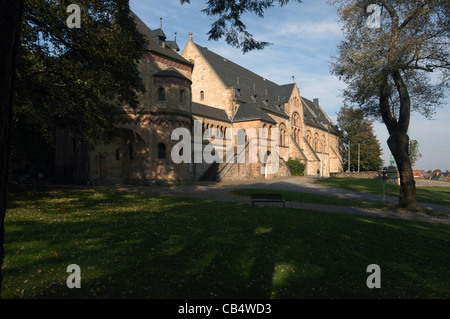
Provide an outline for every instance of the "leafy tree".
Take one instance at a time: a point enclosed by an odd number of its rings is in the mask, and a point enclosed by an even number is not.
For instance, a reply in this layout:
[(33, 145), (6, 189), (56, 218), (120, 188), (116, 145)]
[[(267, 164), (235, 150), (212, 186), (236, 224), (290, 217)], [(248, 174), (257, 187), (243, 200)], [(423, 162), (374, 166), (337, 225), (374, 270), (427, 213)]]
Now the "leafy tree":
[[(368, 0), (347, 1), (343, 0), (333, 0), (343, 26), (345, 40), (339, 45), (338, 54), (332, 66), (332, 72), (340, 77), (347, 85), (344, 95), (348, 101), (357, 105), (367, 114), (383, 121), (389, 133), (387, 142), (399, 170), (401, 184), (399, 198), (399, 206), (417, 210), (416, 192), (411, 163), (408, 153), (409, 138), (408, 133), (411, 111), (416, 111), (427, 117), (431, 117), (435, 108), (439, 106), (449, 83), (449, 54), (450, 8), (446, 0), (382, 0), (378, 1)], [(380, 27), (374, 27), (367, 23), (373, 14), (380, 16)], [(370, 4), (377, 4), (380, 10), (373, 13), (366, 13)]]
[[(90, 0), (69, 1), (29, 0), (0, 1), (0, 54), (2, 70), (0, 74), (0, 84), (2, 88), (0, 95), (0, 147), (1, 151), (0, 162), (0, 269), (3, 263), (4, 253), (4, 221), (6, 210), (6, 190), (9, 166), (11, 129), (18, 137), (22, 129), (28, 129), (27, 135), (38, 134), (48, 142), (52, 140), (55, 125), (67, 125), (86, 140), (111, 138), (115, 119), (120, 113), (120, 106), (126, 104), (132, 107), (137, 106), (137, 94), (144, 89), (136, 63), (142, 55), (145, 45), (144, 37), (138, 32), (131, 16), (128, 1), (122, 0)], [(81, 28), (70, 28), (67, 23), (68, 16), (67, 7), (74, 2), (81, 7)], [(2, 276), (0, 271), (0, 294)]]
[[(379, 142), (374, 134), (372, 121), (364, 117), (364, 113), (360, 110), (346, 104), (338, 111), (337, 123), (341, 130), (341, 139), (340, 137), (344, 152), (343, 157), (344, 165), (344, 169), (348, 169), (348, 153), (350, 149), (350, 169), (354, 171), (358, 170), (358, 153), (359, 153), (359, 166), (360, 171), (374, 171), (379, 170), (382, 165), (381, 152), (381, 148)], [(358, 151), (358, 144), (360, 150)]]
[(415, 164), (418, 159), (422, 157), (421, 153), (419, 151), (419, 146), (420, 146), (418, 141), (413, 139), (410, 139), (409, 144), (409, 155), (412, 167), (414, 167)]
[[(244, 1), (226, 0), (208, 0), (206, 8), (201, 11), (208, 15), (217, 19), (212, 23), (211, 28), (208, 33), (208, 40), (218, 40), (224, 37), (227, 44), (241, 49), (243, 53), (256, 49), (260, 50), (271, 44), (264, 41), (258, 41), (253, 38), (252, 34), (248, 32), (246, 26), (242, 20), (242, 16), (248, 13), (252, 13), (263, 19), (265, 11), (276, 5), (283, 6), (291, 2), (296, 2), (301, 3), (301, 0), (248, 0)], [(180, 0), (181, 3), (190, 3), (190, 0)]]

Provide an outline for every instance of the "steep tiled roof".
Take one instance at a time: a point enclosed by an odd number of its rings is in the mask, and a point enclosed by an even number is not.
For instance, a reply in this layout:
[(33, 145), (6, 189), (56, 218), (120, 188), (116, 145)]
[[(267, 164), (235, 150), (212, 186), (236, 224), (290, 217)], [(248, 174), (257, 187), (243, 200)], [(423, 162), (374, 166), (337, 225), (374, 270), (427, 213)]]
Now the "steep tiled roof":
[(323, 110), (317, 103), (317, 105), (313, 102), (301, 96), (302, 103), (304, 107), (304, 115), (306, 124), (312, 126), (325, 130), (329, 128), (330, 132), (337, 134), (339, 133), (338, 127), (332, 122)]
[(277, 124), (277, 122), (265, 112), (264, 112), (259, 104), (255, 102), (251, 102), (253, 103), (246, 103), (241, 105), (238, 109), (234, 116), (233, 121), (234, 122), (239, 122), (255, 120), (260, 120), (271, 123), (276, 124)]
[(217, 108), (209, 106), (194, 102), (192, 102), (191, 111), (192, 114), (208, 118), (222, 121), (230, 123), (230, 120), (227, 114), (224, 110)]
[(279, 85), (258, 75), (251, 71), (199, 45), (195, 44), (199, 51), (225, 85), (230, 88), (233, 87), (240, 91), (237, 95), (237, 99), (241, 104), (254, 102), (254, 96), (256, 96), (256, 100), (263, 109), (281, 116), (289, 118), (284, 110), (276, 106), (288, 102), (295, 84)]
[(154, 76), (167, 77), (175, 77), (180, 78), (187, 81), (191, 82), (191, 80), (186, 77), (175, 69), (171, 67), (167, 68), (169, 69), (162, 70), (154, 74)]
[(167, 41), (170, 43), (163, 48), (163, 47), (159, 45), (159, 37), (166, 38), (162, 29), (151, 30), (137, 15), (131, 12), (136, 24), (137, 30), (144, 35), (148, 42), (147, 50), (151, 51), (164, 56), (170, 59), (183, 64), (192, 65), (191, 63), (186, 60), (172, 49), (177, 44), (172, 41)]

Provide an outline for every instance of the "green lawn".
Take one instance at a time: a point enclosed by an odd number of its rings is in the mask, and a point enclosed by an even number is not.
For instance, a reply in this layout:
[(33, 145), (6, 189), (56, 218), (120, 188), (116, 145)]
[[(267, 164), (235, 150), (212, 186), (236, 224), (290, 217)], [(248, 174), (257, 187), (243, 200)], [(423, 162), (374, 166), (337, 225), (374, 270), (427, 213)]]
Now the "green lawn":
[[(382, 180), (380, 179), (369, 179), (347, 178), (329, 178), (325, 179), (318, 179), (316, 182), (320, 184), (361, 192), (379, 194), (381, 195), (383, 191)], [(417, 199), (419, 201), (438, 204), (450, 205), (450, 187), (441, 187), (438, 186), (434, 187), (416, 187)], [(386, 196), (399, 197), (399, 186), (386, 184)]]
[[(446, 225), (279, 208), (252, 207), (248, 205), (178, 197), (95, 190), (84, 190), (16, 194), (13, 198), (6, 219), (6, 256), (4, 268), (3, 298), (74, 298), (354, 298), (450, 298), (449, 259), (450, 251), (450, 226)], [(68, 264), (78, 264), (81, 269), (81, 289), (68, 289), (66, 285)], [(381, 289), (369, 289), (366, 285), (369, 264), (378, 264), (381, 268)]]

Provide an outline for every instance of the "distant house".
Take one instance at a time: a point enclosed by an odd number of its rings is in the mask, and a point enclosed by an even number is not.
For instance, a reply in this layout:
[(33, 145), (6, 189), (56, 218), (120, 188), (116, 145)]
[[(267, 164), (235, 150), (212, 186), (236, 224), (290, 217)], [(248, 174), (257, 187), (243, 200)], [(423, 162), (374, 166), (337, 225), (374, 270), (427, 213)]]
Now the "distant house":
[(417, 169), (413, 169), (414, 178), (423, 179), (424, 179), (424, 175), (423, 175), (422, 171), (421, 171)]
[(421, 172), (424, 179), (431, 179), (432, 175), (432, 173), (429, 173), (423, 170), (420, 170), (420, 172)]
[(450, 181), (450, 173), (448, 169), (446, 172), (442, 174), (446, 179), (448, 181)]
[(433, 176), (432, 174), (431, 180), (441, 181), (445, 181), (447, 180), (446, 176), (443, 175), (441, 170), (437, 169), (438, 170), (433, 171)]

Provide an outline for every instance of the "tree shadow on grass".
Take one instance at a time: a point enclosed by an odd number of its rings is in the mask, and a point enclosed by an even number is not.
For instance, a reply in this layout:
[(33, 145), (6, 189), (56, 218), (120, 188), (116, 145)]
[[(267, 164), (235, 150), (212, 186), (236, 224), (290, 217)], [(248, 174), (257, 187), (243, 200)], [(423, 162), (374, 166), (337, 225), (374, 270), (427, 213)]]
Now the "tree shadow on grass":
[[(446, 273), (450, 229), (446, 226), (384, 219), (311, 212), (273, 207), (269, 208), (167, 196), (110, 192), (100, 192), (96, 197), (91, 194), (59, 194), (65, 198), (77, 197), (80, 201), (67, 201), (71, 206), (58, 213), (59, 204), (41, 200), (49, 206), (41, 219), (22, 218), (26, 211), (19, 207), (11, 212), (12, 217), (7, 224), (7, 254), (3, 294), (5, 298), (21, 297), (28, 298), (245, 298), (358, 298), (403, 297), (436, 298), (449, 296), (449, 283), (443, 277)], [(382, 289), (367, 289), (367, 265), (379, 264), (382, 270)], [(67, 275), (66, 269), (69, 264), (78, 264), (81, 269), (81, 289), (69, 289), (66, 284)], [(58, 220), (51, 219), (59, 213)]]

